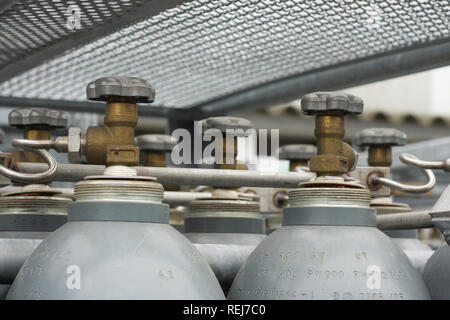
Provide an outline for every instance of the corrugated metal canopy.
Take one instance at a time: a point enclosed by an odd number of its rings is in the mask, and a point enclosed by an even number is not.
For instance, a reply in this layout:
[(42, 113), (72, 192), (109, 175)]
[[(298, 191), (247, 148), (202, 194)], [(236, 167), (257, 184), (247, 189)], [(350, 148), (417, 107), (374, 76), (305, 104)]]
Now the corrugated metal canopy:
[[(120, 0), (114, 1), (95, 0), (83, 1), (23, 1), (11, 5), (0, 14), (0, 82), (0, 95), (21, 98), (85, 101), (85, 86), (90, 80), (107, 75), (127, 75), (145, 78), (151, 82), (157, 91), (156, 106), (171, 108), (199, 108), (208, 112), (224, 112), (229, 109), (261, 107), (274, 103), (288, 101), (309, 91), (320, 89), (333, 89), (372, 81), (447, 64), (450, 60), (450, 1), (361, 0), (355, 1), (243, 0), (145, 1)], [(81, 30), (66, 29), (67, 7), (72, 4), (81, 7)]]

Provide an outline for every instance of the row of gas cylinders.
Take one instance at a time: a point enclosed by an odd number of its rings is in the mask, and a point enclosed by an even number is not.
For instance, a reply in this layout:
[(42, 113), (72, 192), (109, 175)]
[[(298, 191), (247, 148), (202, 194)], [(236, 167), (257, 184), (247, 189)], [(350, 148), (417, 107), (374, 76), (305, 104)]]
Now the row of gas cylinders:
[[(376, 214), (409, 211), (409, 207), (394, 203), (390, 197), (374, 199), (371, 190), (341, 174), (351, 172), (356, 164), (354, 150), (342, 141), (344, 133), (343, 115), (362, 112), (362, 99), (347, 94), (317, 93), (302, 99), (303, 112), (317, 115), (316, 126), (319, 148), (309, 168), (318, 175), (313, 181), (305, 182), (287, 192), (287, 204), (279, 215), (261, 216), (260, 203), (276, 195), (269, 193), (260, 193), (260, 199), (247, 191), (229, 188), (211, 189), (209, 197), (199, 197), (190, 203), (181, 232), (170, 224), (171, 208), (163, 202), (164, 188), (155, 178), (138, 176), (135, 168), (115, 165), (108, 165), (102, 175), (86, 177), (75, 184), (71, 200), (49, 185), (24, 185), (3, 190), (0, 200), (0, 272), (1, 296), (10, 299), (309, 299), (450, 299), (450, 283), (446, 270), (450, 257), (447, 243), (434, 252), (417, 239), (417, 231), (386, 234), (377, 228)], [(121, 78), (107, 78), (88, 86), (88, 98), (120, 96), (120, 100), (153, 95), (150, 86), (138, 79)], [(364, 141), (384, 150), (390, 160), (390, 147), (403, 141), (401, 136), (384, 131), (380, 134), (371, 130)], [(249, 123), (241, 119), (209, 118), (207, 124), (221, 128), (249, 128)], [(22, 127), (39, 118), (40, 123), (49, 119), (48, 115), (30, 112), (18, 112), (15, 120)], [(163, 158), (160, 152), (149, 160), (151, 166), (160, 166)], [(266, 222), (270, 227), (277, 218), (281, 225), (266, 235)], [(172, 208), (172, 218), (179, 217), (178, 208)], [(449, 202), (439, 201), (439, 206), (446, 208)], [(233, 163), (232, 169), (244, 169), (237, 163)], [(381, 167), (391, 165), (382, 161)], [(225, 165), (220, 169), (230, 169)]]
[[(211, 196), (191, 201), (183, 226), (169, 224), (170, 207), (162, 203), (163, 187), (152, 178), (123, 174), (124, 168), (109, 167), (104, 176), (90, 177), (76, 184), (74, 189), (75, 201), (59, 195), (57, 190), (45, 185), (27, 185), (5, 194), (0, 199), (0, 271), (2, 296), (11, 299), (225, 299), (361, 299), (430, 299), (450, 299), (450, 285), (446, 270), (450, 257), (449, 244), (444, 244), (435, 252), (417, 239), (417, 230), (384, 233), (376, 228), (376, 211), (371, 204), (371, 196), (369, 190), (349, 187), (333, 188), (325, 186), (338, 181), (324, 181), (321, 186), (289, 190), (289, 205), (283, 209), (281, 225), (274, 230), (266, 230), (266, 218), (260, 214), (259, 203), (255, 198), (233, 189), (215, 189)], [(172, 208), (172, 214), (179, 212), (180, 208)]]

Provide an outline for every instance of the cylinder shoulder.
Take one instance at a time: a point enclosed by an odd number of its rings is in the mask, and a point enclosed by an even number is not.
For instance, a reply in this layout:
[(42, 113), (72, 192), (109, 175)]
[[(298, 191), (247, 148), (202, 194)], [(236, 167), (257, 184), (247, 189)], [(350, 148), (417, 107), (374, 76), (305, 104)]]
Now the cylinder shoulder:
[(218, 282), (209, 266), (195, 247), (181, 234), (168, 224), (151, 223), (90, 221), (88, 222), (69, 222), (45, 239), (26, 262), (20, 271), (9, 292), (8, 299), (223, 299), (224, 297)]
[(407, 258), (388, 237), (376, 228), (351, 226), (284, 226), (269, 235), (252, 253), (237, 275), (228, 295), (228, 299), (423, 299), (429, 299), (429, 295), (420, 274), (410, 263)]

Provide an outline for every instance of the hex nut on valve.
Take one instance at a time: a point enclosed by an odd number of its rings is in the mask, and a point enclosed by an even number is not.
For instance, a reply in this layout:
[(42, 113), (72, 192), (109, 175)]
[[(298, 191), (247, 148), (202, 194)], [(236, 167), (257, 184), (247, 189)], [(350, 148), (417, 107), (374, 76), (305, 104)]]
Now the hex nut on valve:
[(81, 128), (75, 127), (71, 127), (68, 131), (68, 159), (70, 163), (79, 163), (81, 160), (83, 145)]

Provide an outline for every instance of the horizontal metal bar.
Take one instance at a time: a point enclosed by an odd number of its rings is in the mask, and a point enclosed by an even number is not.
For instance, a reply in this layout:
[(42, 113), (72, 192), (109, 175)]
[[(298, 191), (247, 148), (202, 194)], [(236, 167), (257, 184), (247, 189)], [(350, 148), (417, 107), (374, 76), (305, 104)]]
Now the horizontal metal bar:
[[(175, 168), (171, 167), (167, 168), (155, 167), (134, 167), (137, 171), (137, 175), (156, 177), (161, 184), (197, 186), (198, 185), (203, 185), (221, 187), (262, 187), (285, 188), (296, 188), (299, 183), (309, 181), (315, 176), (311, 173), (305, 172), (282, 172), (268, 173), (253, 171), (186, 168)], [(59, 181), (74, 182), (83, 180), (85, 176), (102, 175), (105, 167), (101, 165), (69, 164), (58, 164), (55, 176), (53, 181)], [(17, 165), (20, 171), (28, 173), (42, 172), (47, 169), (47, 164), (37, 163), (18, 163)]]
[(427, 212), (420, 212), (410, 212), (390, 214), (377, 215), (377, 225), (379, 229), (384, 230), (412, 229), (431, 228), (435, 227), (431, 221), (431, 215)]
[(281, 103), (287, 102), (301, 98), (304, 94), (320, 90), (335, 90), (387, 79), (443, 66), (450, 64), (450, 43), (449, 38), (432, 43), (427, 43), (420, 46), (399, 50), (323, 68), (323, 69), (314, 70), (254, 87), (197, 105), (191, 106), (192, 109), (200, 109), (206, 113), (217, 112), (228, 112), (234, 110), (243, 110), (258, 109)]

